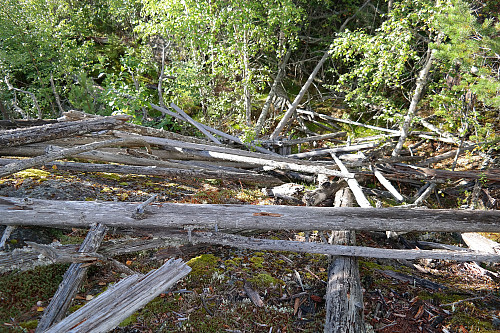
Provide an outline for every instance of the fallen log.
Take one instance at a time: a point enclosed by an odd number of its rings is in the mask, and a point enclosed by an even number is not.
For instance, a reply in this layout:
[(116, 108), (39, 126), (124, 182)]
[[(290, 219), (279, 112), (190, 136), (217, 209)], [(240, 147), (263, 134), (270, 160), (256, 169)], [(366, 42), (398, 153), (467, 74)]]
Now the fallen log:
[[(265, 186), (282, 184), (283, 182), (277, 178), (269, 175), (260, 174), (249, 171), (243, 171), (238, 172), (221, 170), (206, 170), (190, 168), (187, 166), (181, 165), (185, 168), (169, 168), (153, 166), (122, 165), (110, 164), (99, 164), (72, 162), (47, 162), (42, 165), (48, 169), (52, 169), (85, 172), (102, 172), (124, 174), (130, 174), (145, 175), (165, 177), (178, 177), (186, 179), (198, 178), (207, 179), (220, 179), (233, 181), (248, 184)], [(0, 166), (14, 161), (10, 159), (0, 159)], [(154, 165), (159, 163), (150, 163)]]
[(287, 155), (287, 157), (299, 159), (300, 158), (307, 158), (323, 156), (327, 156), (333, 153), (337, 153), (358, 151), (363, 149), (367, 149), (377, 147), (378, 145), (374, 143), (368, 143), (364, 144), (332, 148), (316, 150), (308, 152), (299, 153)]
[(479, 170), (461, 171), (455, 171), (427, 168), (419, 166), (415, 166), (406, 164), (401, 164), (397, 163), (392, 165), (390, 169), (384, 168), (387, 170), (397, 173), (409, 174), (419, 176), (426, 179), (433, 179), (437, 178), (446, 179), (458, 179), (463, 178), (470, 179), (474, 179), (486, 181), (500, 181), (500, 169)]
[(57, 123), (58, 121), (54, 119), (34, 119), (36, 120), (28, 119), (16, 119), (12, 120), (0, 120), (0, 129), (11, 129), (29, 127), (36, 126), (40, 126), (50, 124)]
[(124, 145), (132, 143), (139, 143), (142, 141), (135, 139), (116, 139), (100, 142), (96, 142), (87, 144), (80, 146), (49, 152), (43, 155), (24, 160), (20, 160), (6, 165), (0, 168), (0, 178), (22, 170), (36, 166), (38, 166), (51, 161), (80, 153), (86, 152), (103, 147), (111, 146)]
[[(35, 332), (45, 332), (48, 328), (61, 321), (64, 317), (71, 304), (72, 300), (76, 294), (84, 278), (85, 278), (88, 266), (80, 263), (72, 263), (64, 275), (63, 280), (51, 301), (45, 310), (43, 315), (39, 322)], [(90, 230), (80, 248), (78, 252), (85, 253), (89, 253), (96, 252), (100, 245), (105, 235), (107, 229), (105, 225), (101, 224), (95, 224)]]
[(189, 143), (173, 140), (142, 136), (134, 136), (124, 133), (117, 133), (118, 136), (126, 138), (139, 138), (145, 142), (153, 145), (174, 147), (179, 151), (225, 160), (237, 162), (241, 162), (264, 166), (270, 169), (278, 169), (295, 171), (309, 173), (319, 173), (334, 176), (348, 178), (353, 178), (354, 174), (340, 172), (317, 163), (302, 161), (297, 161), (281, 157), (270, 156), (265, 154), (228, 148), (203, 145)]
[[(333, 258), (328, 268), (328, 277), (325, 296), (326, 302), (326, 317), (324, 333), (351, 332), (357, 332), (361, 333), (366, 332), (364, 321), (364, 311), (363, 295), (357, 258), (353, 257), (339, 256)], [(355, 246), (355, 231), (345, 231), (332, 231), (331, 240), (331, 244)], [(352, 186), (350, 186), (351, 191), (345, 187), (337, 192), (335, 198), (335, 207), (348, 207), (353, 206)]]
[(179, 259), (177, 260), (170, 260), (158, 269), (150, 272), (146, 275), (140, 274), (132, 275), (122, 280), (116, 284), (110, 287), (104, 292), (81, 308), (60, 322), (49, 329), (44, 333), (77, 332), (85, 333), (90, 332), (107, 332), (111, 330), (136, 311), (144, 306), (161, 293), (165, 291), (190, 272), (192, 269)]
[(87, 227), (93, 223), (103, 223), (110, 227), (126, 227), (159, 229), (188, 227), (199, 228), (280, 230), (284, 229), (307, 230), (363, 230), (380, 231), (391, 230), (395, 231), (484, 232), (500, 232), (500, 210), (483, 211), (451, 210), (441, 209), (408, 209), (400, 208), (314, 207), (258, 205), (221, 205), (199, 204), (155, 203), (148, 206), (140, 219), (134, 216), (136, 203), (118, 202), (74, 201), (57, 201), (33, 199), (25, 200), (18, 198), (0, 197), (0, 213), (2, 225), (36, 225), (50, 227)]
[(120, 116), (116, 116), (85, 120), (67, 122), (63, 122), (15, 130), (9, 130), (0, 133), (0, 147), (9, 147), (18, 146), (30, 143), (46, 141), (54, 139), (84, 134), (99, 131), (112, 129), (122, 124), (131, 117), (121, 115)]

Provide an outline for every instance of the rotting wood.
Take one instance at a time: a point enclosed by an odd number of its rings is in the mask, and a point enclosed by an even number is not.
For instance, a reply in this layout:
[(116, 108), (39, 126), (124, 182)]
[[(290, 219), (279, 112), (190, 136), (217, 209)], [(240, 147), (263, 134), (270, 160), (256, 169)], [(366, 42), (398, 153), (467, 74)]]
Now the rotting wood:
[[(52, 326), (61, 321), (64, 317), (71, 304), (72, 300), (85, 277), (88, 267), (80, 263), (76, 263), (70, 265), (70, 266), (64, 275), (63, 280), (48, 306), (44, 311), (44, 313), (38, 324), (37, 328), (35, 332), (44, 332)], [(92, 226), (87, 235), (79, 250), (82, 253), (89, 253), (96, 252), (100, 245), (103, 239), (107, 229), (104, 224), (96, 224)]]
[(101, 142), (97, 142), (75, 147), (50, 152), (30, 159), (22, 160), (8, 164), (0, 168), (0, 177), (3, 177), (19, 171), (46, 163), (54, 160), (89, 151), (103, 147), (114, 146), (133, 143), (140, 143), (140, 140), (131, 138), (127, 139), (119, 139), (109, 140)]
[(469, 145), (465, 145), (460, 148), (462, 149), (457, 149), (435, 156), (429, 158), (418, 163), (418, 166), (427, 166), (438, 162), (449, 158), (455, 157), (457, 154), (457, 152), (464, 153), (464, 152), (472, 150), (479, 146), (477, 145), (479, 144), (473, 144)]
[[(165, 177), (180, 177), (186, 179), (198, 178), (207, 179), (219, 179), (242, 182), (241, 183), (265, 186), (275, 185), (279, 185), (284, 182), (270, 175), (260, 174), (254, 172), (241, 170), (239, 172), (222, 170), (213, 170), (197, 169), (183, 165), (184, 169), (176, 168), (168, 168), (153, 166), (122, 165), (110, 164), (99, 164), (72, 162), (49, 162), (42, 165), (49, 169), (85, 172), (104, 172), (124, 174), (128, 174), (147, 175)], [(0, 159), (0, 165), (13, 160)]]
[[(229, 161), (251, 163), (257, 165), (265, 166), (270, 169), (278, 169), (295, 171), (309, 173), (320, 173), (338, 177), (353, 178), (354, 174), (348, 174), (329, 168), (317, 163), (304, 161), (297, 161), (286, 158), (271, 156), (264, 154), (222, 147), (216, 147), (189, 143), (173, 140), (141, 136), (139, 138), (150, 144), (162, 146), (163, 145), (175, 147), (180, 151), (186, 151), (198, 155), (216, 158)], [(118, 136), (125, 137), (135, 137), (124, 133)]]
[(95, 119), (65, 122), (60, 122), (52, 124), (21, 129), (11, 130), (0, 132), (0, 147), (10, 147), (22, 145), (30, 143), (46, 141), (54, 139), (84, 134), (99, 131), (112, 129), (122, 124), (131, 118), (128, 116), (120, 115)]
[(5, 246), (6, 242), (9, 238), (12, 233), (16, 228), (15, 226), (7, 226), (4, 231), (0, 240), (0, 250), (2, 250)]
[(375, 130), (389, 133), (394, 134), (399, 136), (400, 135), (400, 131), (398, 130), (394, 130), (381, 127), (364, 124), (359, 122), (353, 121), (346, 119), (337, 118), (314, 112), (305, 110), (297, 110), (298, 113), (307, 114), (308, 114), (319, 117), (321, 119), (344, 123), (352, 125), (354, 125), (371, 129)]
[[(167, 114), (173, 116), (178, 119), (185, 121), (189, 123), (195, 127), (205, 135), (208, 139), (217, 144), (222, 144), (219, 140), (209, 133), (201, 124), (197, 122), (188, 115), (181, 109), (176, 106), (174, 109), (178, 112), (178, 116), (174, 116), (175, 114), (175, 113), (169, 110)], [(159, 107), (155, 106), (154, 108), (158, 110), (164, 114), (166, 110), (167, 111), (166, 107)], [(169, 106), (173, 107), (173, 103)]]
[[(325, 297), (326, 301), (326, 318), (324, 332), (329, 333), (346, 332), (357, 332), (362, 333), (366, 331), (364, 321), (364, 310), (363, 296), (357, 259), (353, 257), (338, 256), (333, 258), (328, 269), (328, 277)], [(355, 245), (355, 231), (332, 231), (331, 240), (331, 244), (338, 245)], [(348, 207), (353, 205), (353, 197), (350, 190), (346, 187), (336, 192), (335, 201), (335, 206), (340, 207)]]
[[(176, 247), (188, 244), (209, 244), (235, 247), (245, 249), (277, 251), (286, 251), (304, 253), (311, 253), (338, 256), (350, 256), (370, 258), (385, 258), (402, 260), (427, 259), (488, 262), (500, 262), (500, 255), (474, 252), (466, 248), (458, 248), (443, 244), (424, 242), (418, 242), (423, 245), (448, 250), (446, 251), (385, 249), (356, 246), (331, 245), (322, 243), (310, 243), (282, 240), (274, 240), (253, 238), (218, 232), (192, 232), (190, 237), (182, 230), (175, 232), (155, 232), (162, 238), (146, 239), (122, 239), (104, 242), (96, 254), (78, 254), (78, 245), (45, 245), (53, 247), (55, 252), (59, 254), (59, 258), (74, 258), (80, 261), (94, 260), (98, 258), (107, 262), (109, 257), (118, 255), (171, 246)], [(9, 252), (0, 252), (0, 273), (16, 270), (26, 271), (39, 266), (49, 265), (54, 263), (53, 259), (41, 257), (39, 252), (28, 247)]]
[(332, 133), (314, 136), (307, 137), (303, 138), (285, 141), (286, 144), (291, 145), (301, 144), (303, 143), (315, 141), (320, 141), (324, 140), (328, 141), (330, 139), (342, 137), (345, 137), (347, 134), (347, 132), (335, 132), (337, 133)]
[(350, 152), (358, 151), (364, 149), (368, 149), (373, 148), (379, 145), (375, 143), (367, 143), (365, 144), (355, 145), (340, 147), (331, 148), (315, 150), (308, 152), (299, 153), (293, 154), (288, 155), (287, 157), (299, 159), (300, 158), (307, 158), (323, 156), (327, 156), (333, 153)]
[(58, 333), (62, 332), (85, 333), (107, 332), (117, 326), (125, 319), (144, 306), (161, 293), (166, 291), (182, 278), (190, 272), (192, 269), (179, 259), (177, 260), (170, 260), (158, 269), (153, 270), (146, 275), (138, 274), (129, 276), (111, 287), (94, 299), (45, 332), (46, 333)]
[(12, 129), (29, 127), (38, 126), (42, 126), (44, 125), (58, 123), (58, 121), (54, 119), (37, 119), (33, 120), (23, 119), (14, 119), (10, 120), (0, 120), (0, 129)]
[[(363, 208), (371, 208), (372, 206), (365, 196), (358, 182), (355, 178), (351, 178), (353, 179), (346, 179), (347, 183), (353, 194), (359, 206)], [(333, 152), (331, 155), (335, 162), (343, 173), (348, 173), (347, 169), (340, 160)], [(347, 207), (349, 206), (344, 206)]]
[(447, 179), (461, 179), (459, 178), (473, 179), (487, 181), (500, 181), (500, 169), (479, 170), (463, 171), (455, 171), (435, 169), (405, 164), (395, 163), (389, 168), (386, 167), (385, 170), (389, 170), (398, 173), (403, 173), (407, 174), (416, 175), (425, 178), (429, 178), (436, 179), (434, 178)]
[(275, 230), (287, 229), (304, 230), (363, 230), (380, 231), (391, 230), (395, 231), (482, 232), (500, 232), (500, 210), (482, 211), (453, 210), (441, 209), (410, 209), (400, 208), (314, 207), (259, 205), (224, 205), (202, 204), (156, 203), (147, 207), (145, 217), (138, 221), (132, 217), (136, 204), (127, 202), (59, 201), (32, 199), (27, 204), (21, 198), (0, 197), (0, 213), (3, 225), (42, 225), (48, 227), (88, 227), (94, 222), (106, 224), (110, 227), (127, 227), (160, 229), (190, 227), (197, 228), (246, 229)]
[(475, 251), (485, 253), (500, 254), (500, 244), (481, 235), (477, 233), (461, 233), (462, 238), (469, 248)]
[[(401, 127), (401, 134), (397, 143), (391, 155), (395, 157), (399, 156), (403, 147), (403, 145), (409, 134), (411, 123), (417, 111), (417, 106), (420, 101), (423, 91), (428, 79), (430, 70), (434, 61), (437, 52), (437, 48), (432, 48), (433, 46), (429, 44), (427, 53), (428, 53), (427, 58), (423, 67), (420, 71), (418, 76), (414, 93), (413, 93), (410, 105)], [(444, 35), (441, 31), (436, 38), (436, 45), (440, 44), (444, 36)]]

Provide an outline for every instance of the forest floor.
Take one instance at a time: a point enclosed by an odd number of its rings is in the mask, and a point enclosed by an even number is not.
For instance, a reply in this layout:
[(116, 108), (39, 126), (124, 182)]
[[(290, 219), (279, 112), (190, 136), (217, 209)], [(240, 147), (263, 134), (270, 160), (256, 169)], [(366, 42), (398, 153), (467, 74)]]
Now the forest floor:
[[(162, 265), (167, 258), (180, 257), (192, 267), (192, 272), (172, 289), (162, 294), (122, 323), (115, 332), (323, 332), (325, 305), (324, 299), (329, 260), (328, 256), (283, 252), (253, 251), (213, 245), (188, 245), (139, 252), (115, 258), (137, 272), (145, 273)], [(364, 258), (358, 261), (364, 293), (365, 321), (370, 324), (375, 332), (500, 332), (500, 310), (499, 265), (494, 265), (431, 260), (405, 261)], [(157, 194), (159, 202), (254, 204), (274, 204), (273, 199), (264, 196), (259, 188), (224, 181), (199, 179), (167, 179), (155, 177), (101, 173), (87, 174), (49, 170), (30, 169), (0, 180), (0, 196), (7, 196), (62, 200), (145, 201), (151, 194)], [(67, 265), (50, 265), (26, 272), (11, 272), (0, 275), (0, 332), (34, 332), (37, 322), (61, 281)], [(60, 242), (64, 244), (79, 244), (86, 236), (86, 230), (74, 229), (61, 230), (38, 228), (17, 228), (6, 246), (11, 249), (24, 246), (26, 240), (41, 243)], [(124, 276), (105, 264), (97, 264), (90, 268), (86, 282), (80, 289), (70, 310), (74, 311)], [(389, 239), (382, 233), (358, 232), (357, 245), (377, 247), (403, 248), (401, 241)], [(436, 233), (413, 233), (403, 235), (408, 240), (428, 240), (462, 246), (459, 235)], [(428, 198), (430, 207), (455, 208), (467, 200), (467, 192), (447, 200)], [(306, 240), (306, 234), (290, 230), (251, 235), (276, 239)], [(250, 302), (242, 287), (248, 281), (264, 300), (264, 306), (259, 308)], [(105, 240), (122, 237), (110, 230)], [(321, 241), (318, 234), (309, 235), (309, 241)], [(497, 241), (500, 235), (488, 235)], [(494, 273), (488, 274), (481, 268), (485, 268)], [(411, 283), (411, 277), (421, 278)]]

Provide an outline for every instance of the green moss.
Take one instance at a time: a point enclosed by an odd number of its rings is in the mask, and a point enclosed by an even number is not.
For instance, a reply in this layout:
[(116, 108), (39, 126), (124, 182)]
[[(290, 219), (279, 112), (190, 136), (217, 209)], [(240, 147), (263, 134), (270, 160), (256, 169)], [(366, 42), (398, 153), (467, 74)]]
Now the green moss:
[(215, 268), (217, 263), (220, 259), (212, 254), (203, 254), (199, 256), (192, 259), (187, 262), (187, 265), (193, 269), (190, 273), (191, 277), (199, 278), (203, 276), (211, 276)]
[(137, 320), (137, 316), (139, 316), (135, 313), (133, 314), (124, 320), (119, 324), (120, 327), (124, 327), (136, 322)]
[(108, 179), (112, 180), (119, 181), (122, 179), (122, 176), (118, 174), (114, 173), (111, 173), (101, 172), (96, 174), (101, 178)]
[(467, 314), (463, 313), (455, 313), (450, 320), (450, 324), (457, 327), (462, 326), (467, 329), (471, 332), (498, 332), (498, 330), (494, 329), (491, 322), (482, 320), (476, 317), (473, 317)]
[(17, 178), (21, 178), (26, 179), (24, 178), (39, 179), (44, 179), (51, 174), (49, 172), (37, 169), (26, 169), (18, 172), (13, 175)]
[(263, 288), (265, 288), (275, 286), (280, 284), (284, 284), (282, 280), (277, 279), (270, 275), (266, 273), (260, 273), (255, 276), (251, 278), (248, 279), (249, 282), (256, 287)]
[(67, 264), (62, 264), (34, 268), (32, 271), (22, 272), (12, 272), (0, 276), (0, 299), (9, 300), (6, 302), (0, 302), (0, 323), (6, 322), (10, 322), (11, 318), (15, 318), (24, 314), (30, 313), (38, 301), (48, 301), (54, 294), (57, 289), (68, 266)]
[(263, 264), (265, 260), (263, 257), (259, 256), (252, 256), (252, 257), (248, 259), (252, 262), (254, 268), (258, 268), (259, 269), (263, 268)]
[(38, 320), (30, 320), (28, 321), (27, 321), (20, 323), (20, 326), (25, 329), (31, 330), (32, 329), (36, 329), (36, 328), (38, 325)]
[(75, 312), (79, 309), (85, 305), (83, 304), (76, 304), (78, 305), (74, 305), (69, 308), (69, 312), (71, 313)]

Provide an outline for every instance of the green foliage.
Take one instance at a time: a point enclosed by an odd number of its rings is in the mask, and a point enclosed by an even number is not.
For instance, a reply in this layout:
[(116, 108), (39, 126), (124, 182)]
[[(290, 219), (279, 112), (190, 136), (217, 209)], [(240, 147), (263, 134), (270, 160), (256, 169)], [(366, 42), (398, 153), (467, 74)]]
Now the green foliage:
[(297, 39), (297, 25), (301, 19), (301, 11), (291, 0), (271, 1), (267, 2), (234, 0), (228, 1), (158, 1), (143, 0), (145, 14), (150, 20), (143, 22), (137, 29), (146, 36), (161, 36), (167, 52), (165, 75), (176, 79), (166, 79), (163, 83), (166, 89), (165, 99), (194, 110), (199, 104), (203, 110), (204, 121), (210, 122), (214, 120), (229, 126), (236, 126), (243, 123), (243, 95), (246, 88), (253, 97), (264, 87), (267, 79), (267, 68), (255, 60), (261, 56), (280, 58), (288, 47), (294, 47)]

